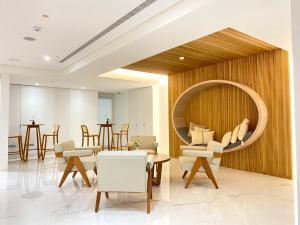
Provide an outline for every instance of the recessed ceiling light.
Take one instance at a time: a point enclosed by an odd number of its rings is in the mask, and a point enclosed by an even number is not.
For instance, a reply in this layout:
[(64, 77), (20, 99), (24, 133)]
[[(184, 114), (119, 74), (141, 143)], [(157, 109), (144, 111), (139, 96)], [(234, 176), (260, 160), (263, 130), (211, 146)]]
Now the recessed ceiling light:
[(42, 30), (42, 27), (38, 26), (34, 26), (32, 27), (33, 31), (38, 32)]
[(80, 88), (83, 90), (86, 88), (83, 86)]
[(22, 38), (25, 40), (28, 41), (35, 41), (36, 39), (34, 37), (26, 36)]
[(182, 60), (181, 61), (185, 59), (186, 58), (182, 56), (178, 58), (180, 59), (178, 60)]
[(46, 55), (42, 58), (47, 62), (49, 62), (51, 59), (51, 57), (47, 55)]
[(37, 82), (36, 81), (35, 86), (39, 86), (39, 83)]
[(46, 19), (50, 18), (49, 17), (49, 15), (45, 14), (43, 14), (42, 17)]

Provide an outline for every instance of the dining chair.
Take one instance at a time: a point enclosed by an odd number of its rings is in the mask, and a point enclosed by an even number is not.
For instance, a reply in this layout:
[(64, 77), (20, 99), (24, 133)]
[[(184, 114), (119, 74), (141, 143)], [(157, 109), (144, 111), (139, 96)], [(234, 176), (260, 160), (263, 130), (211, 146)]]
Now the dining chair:
[[(54, 151), (54, 147), (56, 143), (57, 145), (59, 142), (58, 136), (59, 136), (60, 125), (58, 124), (54, 124), (53, 126), (53, 130), (52, 134), (43, 134), (42, 139), (41, 147), (42, 159), (43, 160), (45, 159), (45, 155), (47, 151)], [(48, 137), (52, 137), (53, 147), (53, 148), (50, 149), (49, 147), (47, 150), (47, 145)]]
[(81, 125), (82, 135), (82, 146), (84, 146), (84, 140), (86, 137), (87, 141), (87, 146), (89, 146), (89, 139), (92, 138), (93, 140), (93, 146), (95, 146), (95, 138), (98, 142), (98, 146), (100, 144), (99, 141), (100, 137), (99, 139), (99, 134), (90, 134), (88, 129), (86, 125)]
[(128, 136), (129, 124), (123, 124), (119, 132), (113, 132), (113, 135), (116, 136), (117, 143), (116, 147), (114, 143), (115, 138), (112, 139), (112, 148), (117, 150), (121, 150), (127, 146), (125, 145), (127, 144), (123, 145), (122, 136), (125, 136), (127, 141), (126, 143), (129, 143), (128, 142)]

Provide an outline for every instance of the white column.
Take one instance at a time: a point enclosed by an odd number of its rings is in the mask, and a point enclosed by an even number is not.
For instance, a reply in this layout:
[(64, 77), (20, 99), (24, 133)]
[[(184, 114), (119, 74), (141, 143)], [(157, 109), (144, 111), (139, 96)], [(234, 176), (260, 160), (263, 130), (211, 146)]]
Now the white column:
[(298, 225), (300, 224), (299, 216), (300, 194), (299, 192), (300, 188), (300, 177), (299, 179), (300, 173), (300, 0), (292, 0), (292, 28), (293, 50), (293, 73), (291, 78), (293, 86), (293, 91), (292, 95), (294, 98), (294, 116), (293, 114), (294, 120), (294, 128), (293, 126), (294, 134), (294, 173), (295, 189), (296, 187), (295, 194), (295, 206), (296, 208), (295, 213), (296, 217), (295, 224)]
[(9, 116), (9, 75), (7, 74), (0, 74), (0, 127), (1, 125), (0, 134), (0, 171), (4, 171), (7, 170), (8, 162), (8, 144)]

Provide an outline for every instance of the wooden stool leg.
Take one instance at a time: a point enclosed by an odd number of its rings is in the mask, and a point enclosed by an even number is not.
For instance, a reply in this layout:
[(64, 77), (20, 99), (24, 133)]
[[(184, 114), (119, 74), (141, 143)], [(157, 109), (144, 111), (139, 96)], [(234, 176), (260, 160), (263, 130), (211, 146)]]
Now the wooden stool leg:
[(21, 160), (23, 160), (23, 152), (22, 141), (22, 137), (19, 136), (18, 139), (19, 154)]
[(117, 152), (119, 149), (119, 137), (120, 135), (118, 133), (117, 138)]
[(27, 161), (28, 159), (29, 144), (30, 142), (30, 128), (27, 127), (26, 132), (25, 139), (24, 154), (25, 158), (24, 156), (24, 161)]
[(41, 143), (40, 130), (38, 126), (36, 129), (37, 146), (38, 159), (42, 158), (41, 149)]
[(107, 131), (108, 139), (107, 138), (108, 144), (108, 150), (112, 149), (111, 148), (110, 138), (110, 134), (109, 127), (107, 127)]
[(43, 135), (42, 138), (41, 150), (42, 154), (42, 160), (44, 160), (44, 154), (45, 148), (44, 150), (45, 137), (47, 136)]
[(104, 149), (105, 133), (105, 128), (103, 128), (102, 141), (102, 149)]

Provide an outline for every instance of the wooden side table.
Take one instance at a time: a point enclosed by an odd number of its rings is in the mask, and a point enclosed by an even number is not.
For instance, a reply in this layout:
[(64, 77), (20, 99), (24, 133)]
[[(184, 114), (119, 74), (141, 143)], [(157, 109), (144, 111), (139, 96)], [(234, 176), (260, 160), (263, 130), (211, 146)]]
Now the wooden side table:
[[(102, 151), (104, 148), (105, 134), (106, 134), (105, 130), (107, 130), (107, 136), (108, 146), (108, 150), (111, 150), (112, 148), (111, 143), (114, 143), (113, 131), (112, 129), (114, 128), (112, 128), (114, 124), (109, 124), (103, 123), (105, 124), (96, 124), (101, 127), (100, 128), (98, 139), (99, 146), (100, 144), (101, 132), (102, 134)], [(111, 132), (111, 136), (112, 140), (110, 142), (110, 134)], [(102, 132), (103, 129), (103, 134)]]
[[(153, 162), (154, 164), (152, 168), (152, 185), (155, 186), (159, 186), (161, 184), (162, 166), (163, 163), (170, 161), (171, 157), (169, 155), (163, 154), (154, 154), (154, 160)], [(154, 172), (156, 172), (156, 176), (154, 176)]]
[(23, 155), (24, 153), (23, 148), (22, 135), (12, 135), (14, 136), (10, 136), (7, 138), (12, 139), (16, 138), (18, 141), (18, 145), (19, 151), (17, 152), (9, 152), (9, 155), (14, 154), (19, 154), (21, 160), (23, 160)]
[(24, 146), (24, 150), (23, 157), (24, 161), (26, 161), (28, 160), (28, 156), (30, 137), (30, 130), (32, 129), (36, 129), (36, 137), (37, 147), (38, 159), (42, 158), (41, 145), (41, 139), (40, 126), (45, 125), (43, 124), (22, 124), (22, 126), (26, 126), (26, 132)]

